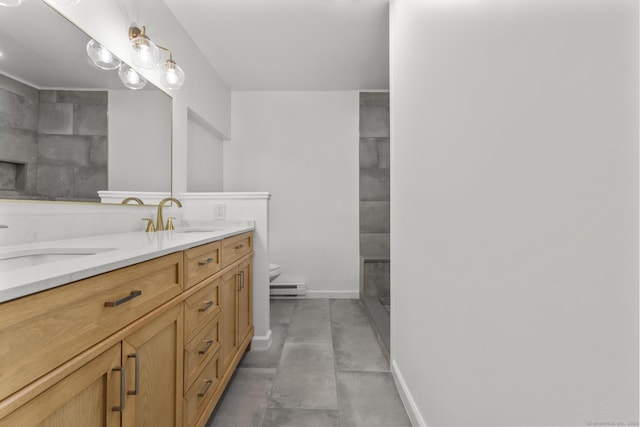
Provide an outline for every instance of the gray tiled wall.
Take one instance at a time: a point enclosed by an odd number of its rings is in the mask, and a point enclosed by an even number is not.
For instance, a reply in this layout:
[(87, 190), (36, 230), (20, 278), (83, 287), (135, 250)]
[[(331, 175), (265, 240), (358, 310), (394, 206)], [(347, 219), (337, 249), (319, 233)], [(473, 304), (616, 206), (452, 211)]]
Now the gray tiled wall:
[(12, 196), (22, 193), (35, 193), (36, 179), (35, 163), (37, 156), (38, 110), (38, 90), (0, 74), (0, 170), (0, 194)]
[(55, 91), (47, 90), (40, 93), (39, 135), (38, 140), (38, 193), (52, 199), (97, 199), (97, 190), (107, 189), (107, 111), (108, 99), (106, 91)]
[(359, 155), (360, 177), (360, 253), (363, 259), (361, 270), (361, 297), (388, 297), (390, 293), (390, 271), (389, 267), (390, 237), (390, 171), (389, 94), (381, 92), (360, 93), (360, 132)]
[(389, 205), (390, 198), (389, 165), (389, 120), (389, 94), (385, 92), (362, 92), (360, 96), (360, 144), (359, 148), (360, 178), (360, 253), (364, 256), (389, 256)]
[(107, 91), (74, 91), (38, 90), (0, 74), (0, 196), (8, 197), (75, 200), (97, 200), (97, 190), (107, 189)]

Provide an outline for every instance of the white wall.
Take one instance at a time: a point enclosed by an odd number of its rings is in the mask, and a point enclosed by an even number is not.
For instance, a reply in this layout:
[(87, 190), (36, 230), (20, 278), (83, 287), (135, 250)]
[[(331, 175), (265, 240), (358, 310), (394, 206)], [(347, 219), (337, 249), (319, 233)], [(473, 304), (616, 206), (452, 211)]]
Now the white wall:
[(165, 93), (156, 91), (111, 90), (108, 95), (108, 188), (112, 191), (130, 190), (135, 191), (171, 191), (171, 174), (166, 172), (171, 170), (171, 120), (157, 120), (162, 117), (171, 118), (171, 103)]
[(269, 193), (204, 193), (182, 193), (178, 196), (183, 203), (183, 219), (191, 223), (202, 221), (209, 224), (215, 217), (216, 205), (224, 205), (225, 209), (226, 220), (235, 221), (252, 221), (254, 225), (253, 289), (252, 287), (253, 302), (252, 311), (255, 330), (251, 346), (253, 350), (261, 350), (268, 349), (271, 344), (269, 285)]
[(306, 282), (309, 296), (357, 297), (358, 288), (358, 238), (358, 92), (233, 92), (232, 97), (232, 140), (224, 144), (224, 191), (263, 191), (271, 193), (269, 234), (270, 261), (280, 265), (283, 270), (278, 282)]
[(205, 121), (194, 112), (189, 110), (188, 116), (187, 165), (187, 188), (189, 192), (218, 192), (223, 190), (223, 143), (221, 135)]
[(391, 153), (392, 365), (417, 424), (433, 426), (573, 426), (609, 422), (638, 422), (638, 0), (391, 0)]

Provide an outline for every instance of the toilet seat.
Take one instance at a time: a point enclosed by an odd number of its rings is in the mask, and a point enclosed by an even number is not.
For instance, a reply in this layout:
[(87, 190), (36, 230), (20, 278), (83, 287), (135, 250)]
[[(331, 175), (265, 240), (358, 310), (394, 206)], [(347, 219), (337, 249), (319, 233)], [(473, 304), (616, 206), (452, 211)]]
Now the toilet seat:
[(269, 280), (270, 282), (276, 279), (281, 273), (281, 269), (279, 265), (270, 263), (269, 266)]

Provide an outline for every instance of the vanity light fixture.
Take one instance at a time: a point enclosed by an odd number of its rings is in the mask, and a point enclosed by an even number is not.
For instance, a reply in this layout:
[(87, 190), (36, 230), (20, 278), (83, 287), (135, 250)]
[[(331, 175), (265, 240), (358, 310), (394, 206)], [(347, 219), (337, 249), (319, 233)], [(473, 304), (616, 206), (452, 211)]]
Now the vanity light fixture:
[(107, 49), (97, 42), (92, 39), (87, 43), (86, 49), (88, 55), (94, 64), (99, 68), (105, 70), (115, 70), (123, 63), (118, 57), (114, 55)]
[[(185, 74), (181, 67), (177, 65), (173, 58), (171, 50), (165, 47), (155, 44), (146, 34), (145, 26), (139, 27), (135, 25), (131, 25), (128, 32), (131, 48), (132, 46), (132, 62), (139, 67), (146, 69), (152, 69), (157, 68), (159, 73), (159, 78), (162, 86), (169, 90), (174, 90), (178, 89), (183, 85), (185, 78)], [(164, 51), (169, 54), (169, 58), (160, 64), (160, 51)]]
[(0, 0), (0, 6), (15, 7), (19, 6), (20, 4), (24, 2), (24, 0)]
[(133, 69), (126, 64), (122, 63), (118, 70), (118, 74), (120, 79), (126, 87), (136, 90), (141, 89), (145, 86), (147, 82), (145, 78), (143, 77)]
[(163, 64), (159, 66), (160, 78), (161, 84), (165, 87), (170, 90), (176, 90), (180, 88), (183, 84), (185, 79), (185, 74), (181, 67), (177, 65), (173, 59), (171, 51), (166, 49), (169, 53), (169, 59)]
[(153, 69), (159, 64), (160, 58), (160, 53), (156, 44), (146, 35), (144, 25), (141, 29), (136, 26), (131, 26), (128, 33), (131, 47), (132, 49), (132, 62), (136, 65), (144, 69)]

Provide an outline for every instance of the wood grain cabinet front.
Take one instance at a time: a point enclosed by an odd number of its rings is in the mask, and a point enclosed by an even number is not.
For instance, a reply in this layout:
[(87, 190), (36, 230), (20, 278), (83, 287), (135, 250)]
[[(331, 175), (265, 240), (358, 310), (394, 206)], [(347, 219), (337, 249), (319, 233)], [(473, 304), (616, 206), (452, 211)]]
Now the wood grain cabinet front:
[(221, 373), (219, 363), (219, 359), (216, 357), (209, 361), (201, 373), (184, 396), (184, 426), (189, 427), (205, 425), (210, 415), (209, 407), (212, 409), (210, 404), (220, 385)]
[(204, 281), (198, 288), (197, 292), (185, 299), (185, 340), (190, 341), (206, 324), (220, 313), (221, 309), (220, 305), (219, 286), (221, 279), (218, 277), (212, 277)]
[(110, 427), (182, 427), (204, 427), (253, 336), (252, 311), (252, 275), (253, 233), (248, 232), (123, 268), (66, 285), (0, 304), (0, 427), (89, 427), (93, 426)]
[(182, 305), (175, 305), (171, 308), (163, 309), (153, 315), (151, 320), (140, 322), (131, 326), (132, 332), (114, 346), (85, 364), (81, 364), (71, 373), (0, 420), (0, 426), (5, 427), (55, 426), (74, 427), (105, 426), (110, 427), (135, 427), (139, 426), (172, 427), (181, 425), (182, 419), (182, 380), (181, 376), (182, 356), (181, 348), (182, 336)]
[(119, 406), (121, 397), (120, 390), (122, 382), (121, 345), (117, 344), (86, 364), (80, 367), (61, 381), (45, 391), (4, 418), (0, 419), (0, 427), (33, 426), (52, 427), (56, 426), (73, 427), (87, 427), (94, 426), (117, 427), (121, 425), (119, 412), (113, 411), (113, 407)]
[(0, 401), (73, 357), (104, 339), (182, 292), (182, 253), (169, 255), (22, 298), (0, 304), (0, 367)]
[(222, 253), (222, 268), (229, 266), (239, 260), (253, 251), (253, 232), (248, 232), (224, 239), (222, 242), (221, 255)]
[(185, 261), (185, 288), (189, 288), (195, 285), (204, 279), (221, 270), (221, 241), (214, 242), (192, 248), (184, 251)]
[(235, 369), (242, 350), (246, 348), (253, 333), (252, 312), (252, 258), (247, 258), (221, 277), (221, 365), (225, 372), (230, 368)]

